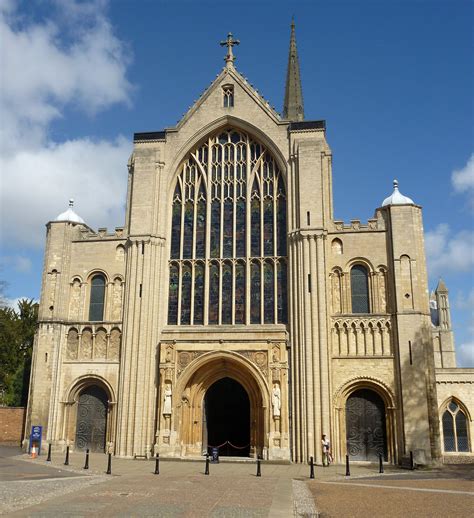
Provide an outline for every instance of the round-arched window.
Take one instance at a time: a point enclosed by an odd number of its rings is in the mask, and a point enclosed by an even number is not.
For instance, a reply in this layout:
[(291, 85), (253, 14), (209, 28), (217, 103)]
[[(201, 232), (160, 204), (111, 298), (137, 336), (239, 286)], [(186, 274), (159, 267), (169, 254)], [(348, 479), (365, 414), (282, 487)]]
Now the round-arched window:
[(287, 271), (287, 232), (286, 191), (282, 175), (274, 158), (264, 146), (242, 131), (227, 129), (211, 136), (189, 154), (180, 169), (173, 195), (170, 256), (170, 286), (168, 306), (168, 323), (172, 325), (261, 324), (287, 323)]
[(102, 321), (104, 314), (105, 286), (106, 283), (104, 275), (100, 274), (96, 274), (91, 280), (90, 302), (89, 305), (89, 321)]
[(366, 267), (356, 263), (351, 270), (351, 289), (352, 313), (370, 313), (369, 302), (368, 273)]

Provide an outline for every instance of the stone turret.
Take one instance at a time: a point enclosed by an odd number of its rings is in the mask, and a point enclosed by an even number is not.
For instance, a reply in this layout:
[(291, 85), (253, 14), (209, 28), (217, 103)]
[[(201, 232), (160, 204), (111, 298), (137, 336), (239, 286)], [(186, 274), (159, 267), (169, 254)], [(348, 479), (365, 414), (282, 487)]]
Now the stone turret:
[(451, 368), (456, 367), (454, 340), (453, 332), (452, 328), (448, 294), (448, 290), (443, 280), (440, 279), (436, 289), (433, 294), (432, 298), (433, 306), (436, 306), (435, 315), (435, 319), (432, 318), (432, 325), (433, 344), (435, 359), (435, 364), (437, 368)]

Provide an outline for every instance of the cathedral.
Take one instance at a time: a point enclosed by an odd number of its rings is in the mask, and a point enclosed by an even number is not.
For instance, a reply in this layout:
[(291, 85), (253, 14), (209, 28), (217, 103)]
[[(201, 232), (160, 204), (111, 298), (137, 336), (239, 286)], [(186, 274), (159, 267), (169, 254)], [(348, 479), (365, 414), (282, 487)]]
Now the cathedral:
[(134, 149), (129, 161), (125, 224), (111, 232), (104, 227), (94, 231), (71, 207), (48, 223), (38, 327), (35, 340), (25, 437), (33, 425), (43, 426), (43, 445), (51, 444), (54, 451), (91, 449), (129, 458), (155, 456), (196, 459), (216, 448), (222, 456), (252, 457), (293, 462), (323, 461), (321, 437), (327, 435), (335, 462), (378, 460), (400, 465), (412, 453), (417, 464), (473, 461), (474, 369), (457, 369), (447, 290), (443, 282), (429, 295), (421, 207), (401, 193), (395, 180), (368, 221), (342, 222), (333, 216), (332, 152), (326, 139), (325, 121), (305, 118), (295, 30), (292, 23), (283, 113), (279, 115), (236, 68), (234, 52), (239, 41), (228, 35), (224, 68), (174, 128), (134, 134)]

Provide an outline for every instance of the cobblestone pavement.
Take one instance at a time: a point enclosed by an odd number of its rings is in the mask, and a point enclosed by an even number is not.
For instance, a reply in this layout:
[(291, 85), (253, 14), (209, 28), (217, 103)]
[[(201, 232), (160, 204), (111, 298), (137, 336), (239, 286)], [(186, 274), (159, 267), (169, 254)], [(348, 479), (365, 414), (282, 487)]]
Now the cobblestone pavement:
[[(378, 475), (377, 465), (352, 465), (350, 479), (346, 479), (344, 466), (316, 467), (316, 481), (309, 480), (309, 466), (262, 463), (262, 477), (256, 477), (256, 465), (252, 462), (210, 464), (210, 476), (204, 475), (204, 462), (160, 461), (160, 475), (153, 475), (154, 461), (117, 459), (112, 460), (112, 475), (106, 475), (107, 457), (102, 454), (90, 454), (90, 470), (83, 470), (84, 454), (71, 454), (69, 467), (63, 466), (64, 454), (54, 454), (52, 463), (46, 463), (44, 456), (33, 460), (15, 450), (6, 456), (0, 447), (0, 514), (11, 516), (123, 516), (245, 518), (271, 517), (282, 518), (318, 516), (318, 509), (322, 516), (405, 516), (416, 508), (415, 516), (442, 516), (434, 513), (443, 509), (443, 515), (464, 516), (473, 495), (472, 480), (468, 467), (448, 471), (408, 472), (387, 466), (385, 475)], [(430, 509), (434, 512), (421, 514)]]

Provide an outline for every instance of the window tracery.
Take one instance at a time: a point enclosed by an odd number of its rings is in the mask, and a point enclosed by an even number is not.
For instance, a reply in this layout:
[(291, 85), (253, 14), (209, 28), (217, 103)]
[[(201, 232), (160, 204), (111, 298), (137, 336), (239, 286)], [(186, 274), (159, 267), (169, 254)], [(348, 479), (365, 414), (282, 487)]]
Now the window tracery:
[(170, 276), (168, 307), (168, 324), (173, 325), (194, 325), (287, 323), (287, 297), (286, 293), (287, 269), (287, 236), (286, 191), (282, 175), (274, 159), (265, 147), (243, 132), (230, 129), (212, 136), (191, 153), (182, 165), (174, 191), (171, 219)]
[(466, 415), (455, 400), (451, 400), (448, 404), (446, 409), (442, 417), (442, 423), (444, 443), (444, 452), (469, 452), (468, 425)]

